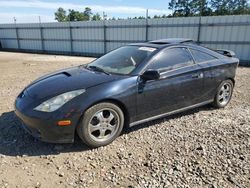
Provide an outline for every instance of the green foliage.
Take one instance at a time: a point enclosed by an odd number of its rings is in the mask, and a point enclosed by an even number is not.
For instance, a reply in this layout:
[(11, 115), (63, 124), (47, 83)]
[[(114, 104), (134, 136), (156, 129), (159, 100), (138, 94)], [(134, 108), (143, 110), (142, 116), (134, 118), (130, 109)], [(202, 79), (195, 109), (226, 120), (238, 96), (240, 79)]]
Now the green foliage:
[(151, 18), (157, 19), (158, 18), (166, 18), (171, 17), (164, 14), (162, 15), (155, 15)]
[(102, 19), (99, 13), (97, 13), (93, 15), (92, 19), (93, 21), (97, 21)]
[(173, 10), (172, 16), (174, 17), (201, 16), (221, 15), (225, 15), (246, 14), (250, 14), (250, 6), (248, 2), (248, 0), (181, 0), (175, 1), (177, 0), (172, 0), (169, 4), (169, 9)]
[(93, 13), (92, 12), (91, 8), (87, 7), (86, 7), (83, 13), (85, 20), (91, 20), (91, 17)]
[(211, 0), (211, 6), (215, 11), (214, 10), (214, 15), (230, 15), (245, 14), (249, 14), (250, 12), (250, 8), (249, 4), (247, 0), (223, 0), (219, 1), (219, 2), (215, 0)]
[(97, 20), (101, 20), (101, 16), (97, 13), (93, 15), (91, 8), (88, 7), (87, 6), (83, 12), (77, 11), (73, 9), (69, 9), (68, 12), (66, 11), (62, 8), (58, 8), (58, 9), (55, 13), (55, 20), (59, 21), (57, 22), (72, 21), (82, 21)]
[(67, 20), (67, 17), (66, 12), (63, 8), (59, 7), (61, 8), (58, 8), (57, 12), (53, 13), (55, 14), (55, 20), (59, 21), (57, 22), (62, 22)]
[(201, 15), (202, 16), (210, 15), (212, 13), (212, 9), (208, 6), (208, 2), (205, 0), (179, 0), (178, 2), (174, 0), (172, 0), (169, 4), (169, 9), (172, 9), (173, 11), (173, 16), (176, 17), (184, 16), (184, 17)]
[(74, 9), (69, 9), (69, 11), (68, 9), (69, 13), (67, 17), (67, 21), (84, 21), (85, 20), (84, 15), (84, 14), (78, 11), (72, 10)]
[(110, 18), (108, 19), (110, 20), (116, 20), (116, 18), (114, 17)]
[(146, 19), (146, 17), (142, 16), (137, 17), (131, 18), (134, 19)]
[[(152, 18), (158, 18), (179, 17), (202, 16), (233, 15), (250, 14), (250, 7), (249, 0), (171, 0), (169, 4), (168, 8), (172, 10), (172, 14), (168, 15), (154, 15)], [(110, 20), (120, 20), (123, 18), (107, 18), (107, 14), (104, 14), (104, 18), (101, 17), (99, 13), (93, 14), (90, 7), (85, 7), (84, 12), (77, 11), (73, 9), (69, 9), (67, 13), (64, 9), (60, 7), (55, 13), (55, 18), (58, 22), (73, 21), (88, 21), (92, 20), (96, 21), (104, 19), (105, 20), (109, 19)], [(130, 17), (127, 19), (147, 19), (143, 15), (138, 17)], [(151, 19), (149, 16), (148, 19)]]

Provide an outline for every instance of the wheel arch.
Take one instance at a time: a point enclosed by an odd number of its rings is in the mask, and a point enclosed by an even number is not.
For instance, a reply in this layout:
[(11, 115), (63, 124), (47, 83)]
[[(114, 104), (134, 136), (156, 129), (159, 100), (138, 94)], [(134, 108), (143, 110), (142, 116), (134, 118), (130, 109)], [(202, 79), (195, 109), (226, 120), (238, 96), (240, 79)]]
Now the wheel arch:
[(227, 80), (231, 80), (233, 83), (234, 86), (235, 84), (235, 79), (230, 77), (229, 77), (225, 79)]
[(215, 97), (218, 90), (219, 86), (226, 80), (228, 80), (232, 81), (233, 85), (234, 88), (235, 83), (235, 79), (231, 77), (224, 77), (224, 79), (222, 79), (222, 80), (218, 85), (215, 91), (216, 91), (216, 93), (214, 95)]

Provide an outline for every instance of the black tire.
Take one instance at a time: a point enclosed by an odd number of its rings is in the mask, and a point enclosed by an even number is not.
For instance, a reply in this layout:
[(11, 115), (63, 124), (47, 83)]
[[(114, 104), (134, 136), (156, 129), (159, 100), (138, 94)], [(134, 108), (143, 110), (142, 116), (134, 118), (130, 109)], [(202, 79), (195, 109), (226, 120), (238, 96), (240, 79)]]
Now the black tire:
[[(87, 110), (86, 110), (80, 123), (77, 128), (77, 133), (84, 143), (93, 148), (94, 148), (107, 145), (114, 141), (120, 134), (123, 128), (124, 124), (124, 115), (121, 109), (116, 105), (112, 103), (106, 102), (102, 102), (104, 103), (99, 103), (91, 107)], [(101, 138), (101, 131), (102, 133), (104, 131), (104, 134), (111, 132), (105, 136)], [(114, 117), (113, 119), (109, 121), (112, 117), (113, 115)], [(115, 130), (109, 130), (107, 129), (110, 128)], [(104, 130), (105, 128), (106, 130), (105, 132)], [(91, 122), (96, 121), (93, 123)], [(104, 116), (109, 116), (107, 117)], [(95, 125), (92, 124), (97, 124)], [(90, 132), (93, 131), (92, 133)]]
[[(224, 108), (230, 101), (232, 97), (234, 85), (232, 81), (230, 80), (226, 80), (222, 82), (219, 86), (217, 90), (217, 92), (214, 99), (213, 106), (216, 108)], [(222, 95), (223, 89), (227, 88), (228, 86), (229, 90), (227, 93), (227, 98), (223, 98), (222, 100)]]

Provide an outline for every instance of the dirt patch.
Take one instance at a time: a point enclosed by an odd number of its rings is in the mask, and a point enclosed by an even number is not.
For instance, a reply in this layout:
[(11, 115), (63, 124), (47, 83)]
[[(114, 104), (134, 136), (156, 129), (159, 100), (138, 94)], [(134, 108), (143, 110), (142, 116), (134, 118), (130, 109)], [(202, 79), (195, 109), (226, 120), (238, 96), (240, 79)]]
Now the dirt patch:
[(250, 187), (250, 68), (239, 68), (237, 72), (236, 85), (232, 101), (225, 109), (216, 110), (208, 106), (189, 111), (184, 113), (144, 124), (130, 129), (110, 145), (93, 150), (89, 150), (78, 138), (74, 144), (48, 144), (38, 141), (23, 131), (20, 127), (20, 123), (13, 113), (13, 105), (15, 98), (24, 87), (36, 78), (52, 71), (89, 62), (91, 58), (45, 55), (0, 52), (0, 84), (1, 88), (0, 93), (0, 187), (94, 187), (206, 187)]

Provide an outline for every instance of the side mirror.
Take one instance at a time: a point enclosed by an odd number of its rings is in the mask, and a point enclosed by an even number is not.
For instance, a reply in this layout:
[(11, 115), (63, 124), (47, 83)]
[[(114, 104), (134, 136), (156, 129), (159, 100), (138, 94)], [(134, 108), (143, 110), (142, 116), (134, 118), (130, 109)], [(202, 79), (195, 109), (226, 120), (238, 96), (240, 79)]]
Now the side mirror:
[(155, 70), (148, 70), (144, 72), (141, 76), (142, 79), (146, 81), (151, 80), (156, 80), (160, 78), (160, 74), (159, 71)]

